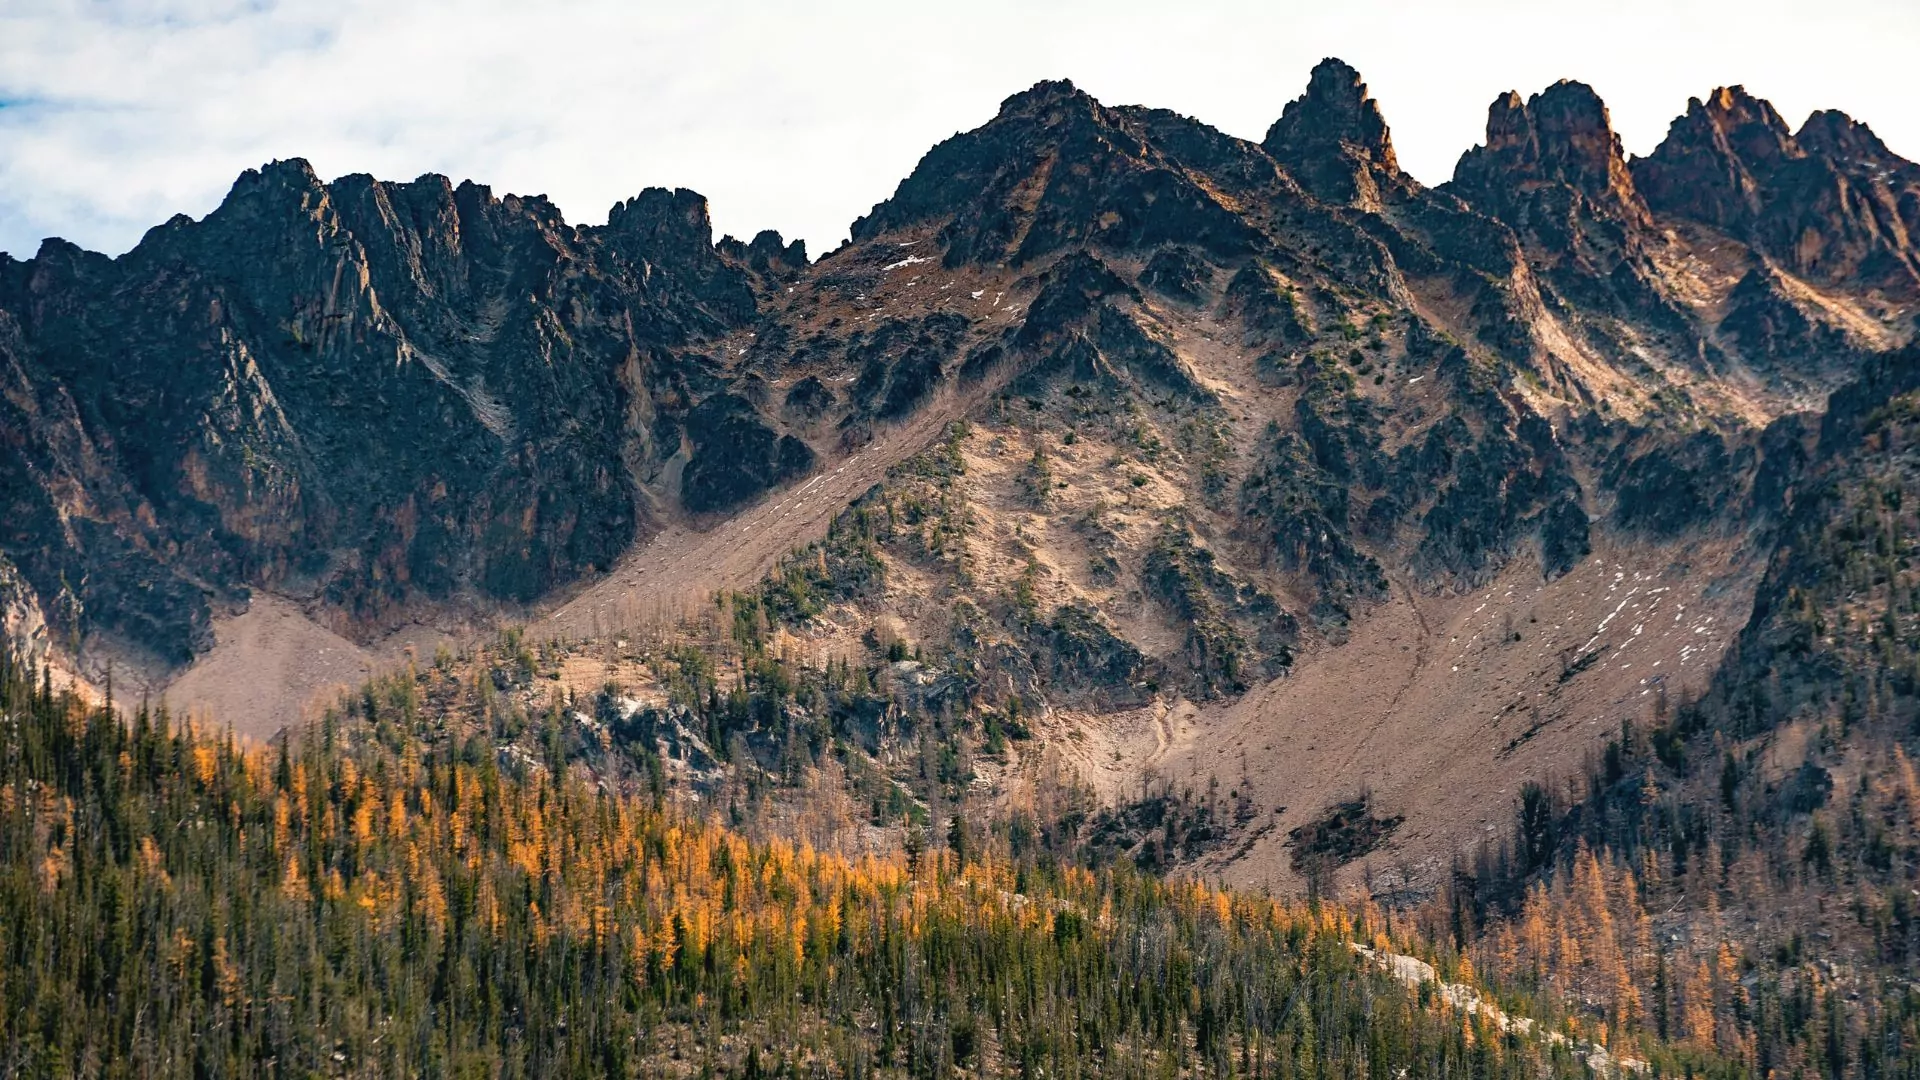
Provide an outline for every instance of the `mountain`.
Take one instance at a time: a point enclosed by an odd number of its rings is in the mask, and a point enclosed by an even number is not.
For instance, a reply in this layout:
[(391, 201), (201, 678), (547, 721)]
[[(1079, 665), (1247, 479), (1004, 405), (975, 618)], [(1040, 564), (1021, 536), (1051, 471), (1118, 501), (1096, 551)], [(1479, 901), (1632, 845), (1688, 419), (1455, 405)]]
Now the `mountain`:
[[(1354, 70), (1329, 60), (1256, 147), (1162, 110), (1105, 107), (1066, 83), (1043, 83), (1008, 100), (991, 124), (946, 141), (821, 264), (773, 234), (715, 245), (698, 195), (653, 189), (612, 209), (606, 226), (568, 226), (549, 203), (431, 177), (400, 185), (353, 175), (325, 184), (298, 160), (247, 173), (205, 221), (170, 220), (117, 260), (50, 240), (33, 259), (0, 267), (0, 323), (15, 438), (4, 549), (64, 637), (172, 668), (209, 649), (215, 614), (243, 607), (252, 588), (297, 599), (331, 627), (361, 640), (408, 623), (520, 610), (609, 568), (632, 544), (680, 518), (725, 514), (916, 411), (962, 357), (987, 364), (974, 339), (1027, 363), (1079, 316), (1077, 307), (1035, 306), (1015, 340), (981, 330), (982, 310), (912, 303), (912, 318), (865, 299), (925, 255), (865, 265), (888, 244), (928, 243), (942, 268), (1015, 293), (1040, 289), (1042, 264), (1076, 249), (1109, 263), (1141, 259), (1161, 323), (1222, 301), (1279, 361), (1341, 354), (1355, 340), (1385, 351), (1361, 375), (1438, 361), (1490, 363), (1466, 426), (1492, 425), (1506, 454), (1546, 488), (1456, 495), (1415, 548), (1421, 567), (1480, 573), (1551, 510), (1559, 570), (1581, 546), (1574, 511), (1600, 492), (1555, 502), (1545, 489), (1574, 491), (1553, 439), (1519, 438), (1522, 421), (1617, 417), (1638, 432), (1650, 407), (1761, 422), (1837, 384), (1864, 350), (1894, 345), (1910, 331), (1916, 172), (1844, 114), (1820, 113), (1794, 136), (1767, 105), (1734, 88), (1693, 103), (1652, 157), (1627, 164), (1598, 97), (1578, 82), (1494, 102), (1485, 145), (1464, 155), (1454, 182), (1429, 192), (1399, 171), (1385, 119)], [(1334, 460), (1316, 446), (1314, 467), (1336, 477), (1362, 466), (1386, 499), (1361, 497), (1379, 529), (1404, 514), (1418, 466)], [(1362, 559), (1337, 521), (1321, 551), (1283, 552), (1325, 578)], [(1390, 418), (1403, 394), (1360, 386), (1351, 402)], [(1104, 341), (1124, 350), (1126, 305), (1100, 304)], [(833, 372), (858, 371), (841, 402)], [(1223, 301), (1201, 279), (1231, 276)]]
[(720, 511), (812, 465), (809, 447), (723, 395), (722, 367), (697, 344), (752, 320), (756, 293), (806, 260), (773, 237), (716, 249), (700, 196), (654, 189), (614, 208), (604, 228), (574, 229), (549, 204), (431, 177), (396, 185), (352, 175), (324, 185), (301, 160), (243, 174), (220, 207), (201, 222), (176, 217), (113, 261), (49, 240), (32, 260), (0, 265), (0, 349), (6, 352), (9, 420), (19, 450), (7, 461), (8, 551), (68, 636), (129, 646), (165, 664), (179, 664), (212, 646), (211, 618), (259, 587), (315, 604), (348, 632), (374, 632), (429, 612), (530, 602), (611, 562), (657, 523), (684, 470), (689, 508)]
[[(605, 226), (569, 226), (549, 203), (430, 176), (402, 185), (355, 175), (324, 183), (298, 160), (247, 173), (204, 221), (174, 218), (115, 260), (49, 240), (31, 260), (0, 265), (0, 331), (12, 443), (4, 478), (10, 622), (100, 680), (109, 661), (157, 688), (186, 667), (192, 695), (250, 670), (248, 612), (319, 624), (279, 644), (280, 682), (307, 687), (304, 653), (371, 665), (386, 642), (534, 617), (552, 633), (597, 637), (708, 591), (749, 588), (856, 499), (888, 508), (889, 538), (873, 556), (885, 589), (843, 599), (933, 648), (1010, 657), (1026, 708), (1106, 717), (1144, 708), (1233, 727), (1270, 749), (1274, 714), (1373, 715), (1348, 733), (1430, 728), (1442, 742), (1509, 742), (1522, 772), (1543, 774), (1592, 741), (1569, 718), (1622, 710), (1641, 686), (1628, 661), (1592, 659), (1621, 580), (1692, 606), (1716, 626), (1659, 678), (1703, 685), (1759, 583), (1822, 400), (1914, 332), (1913, 167), (1842, 113), (1817, 113), (1797, 134), (1738, 87), (1692, 103), (1654, 154), (1629, 162), (1593, 89), (1574, 81), (1492, 103), (1485, 139), (1436, 190), (1400, 171), (1383, 110), (1352, 67), (1328, 59), (1257, 145), (1164, 110), (1106, 106), (1064, 81), (1016, 93), (986, 125), (942, 142), (822, 260), (772, 234), (715, 242), (699, 195), (653, 188), (612, 208)], [(1419, 804), (1471, 782), (1332, 737), (1338, 761), (1306, 756), (1332, 785), (1374, 783)], [(933, 443), (957, 457), (940, 490), (887, 471)], [(1229, 763), (1177, 733), (1153, 743), (1165, 766), (1223, 770)], [(1335, 789), (1291, 780), (1272, 802), (1334, 801)], [(1354, 664), (1394, 671), (1371, 698), (1341, 673)], [(941, 535), (915, 525), (938, 497)], [(1486, 652), (1491, 603), (1506, 647)], [(1459, 717), (1502, 703), (1469, 735)], [(1467, 823), (1448, 810), (1440, 851)]]
[(1715, 91), (1704, 103), (1695, 98), (1655, 152), (1632, 168), (1654, 209), (1719, 229), (1810, 280), (1886, 290), (1891, 295), (1910, 295), (1920, 279), (1911, 239), (1920, 221), (1920, 175), (1912, 164), (1896, 156), (1865, 126), (1836, 111), (1815, 112), (1795, 134), (1771, 106), (1736, 86)]
[[(967, 440), (958, 553), (912, 577), (914, 602), (965, 600), (1007, 648), (1043, 653), (1059, 619), (1132, 658), (1113, 667), (1155, 692), (1100, 690), (1101, 676), (1054, 672), (1099, 700), (1182, 708), (1230, 698), (1342, 655), (1340, 643), (1410, 618), (1421, 641), (1394, 704), (1500, 696), (1618, 697), (1627, 681), (1582, 695), (1545, 660), (1607, 603), (1579, 571), (1601, 559), (1699, 598), (1749, 595), (1802, 454), (1798, 418), (1914, 331), (1914, 169), (1844, 114), (1818, 113), (1795, 135), (1766, 104), (1733, 87), (1693, 103), (1652, 156), (1626, 161), (1600, 98), (1576, 81), (1492, 103), (1485, 144), (1464, 153), (1452, 182), (1429, 190), (1400, 171), (1384, 114), (1355, 70), (1329, 59), (1256, 145), (1165, 110), (1106, 106), (1064, 81), (1016, 93), (986, 125), (944, 141), (818, 263), (774, 234), (715, 242), (699, 195), (653, 188), (611, 209), (606, 226), (569, 226), (549, 203), (430, 176), (402, 185), (355, 175), (324, 183), (300, 160), (248, 172), (204, 221), (175, 217), (117, 260), (49, 240), (31, 260), (0, 265), (0, 350), (6, 357), (8, 610), (98, 678), (110, 659), (158, 681), (216, 650), (217, 630), (259, 602), (293, 603), (346, 653), (422, 624), (454, 631), (561, 607), (556, 626), (576, 635), (629, 622), (649, 597), (746, 586), (954, 420), (984, 420), (1007, 434)], [(1551, 605), (1558, 634), (1485, 668), (1491, 683), (1451, 689), (1433, 676), (1433, 618), (1487, 588), (1527, 590), (1530, 625)], [(900, 610), (918, 639), (955, 640), (938, 616)], [(1069, 702), (1036, 667), (1030, 707)]]
[[(701, 196), (654, 188), (613, 207), (604, 226), (568, 225), (550, 203), (445, 180), (320, 179), (299, 160), (244, 174), (213, 214), (164, 223), (116, 260), (50, 240), (28, 261), (0, 257), (0, 623), (10, 655), (60, 668), (100, 700), (120, 681), (263, 739), (317, 711), (377, 771), (418, 756), (501, 773), (558, 800), (569, 775), (770, 841), (794, 837), (855, 857), (979, 851), (1033, 869), (1079, 864), (1380, 904), (1420, 921), (1425, 956), (1478, 971), (1578, 1039), (1640, 1048), (1670, 1067), (1866, 1075), (1914, 1035), (1893, 991), (1912, 952), (1915, 669), (1910, 451), (1920, 307), (1920, 171), (1843, 113), (1817, 112), (1797, 130), (1738, 86), (1693, 101), (1652, 155), (1629, 159), (1595, 90), (1572, 80), (1491, 102), (1485, 137), (1435, 189), (1400, 170), (1384, 108), (1351, 66), (1327, 59), (1256, 144), (1163, 109), (1103, 104), (1064, 80), (1013, 94), (984, 125), (945, 140), (818, 261), (774, 233), (715, 241)], [(313, 690), (385, 667), (400, 671), (331, 706)]]

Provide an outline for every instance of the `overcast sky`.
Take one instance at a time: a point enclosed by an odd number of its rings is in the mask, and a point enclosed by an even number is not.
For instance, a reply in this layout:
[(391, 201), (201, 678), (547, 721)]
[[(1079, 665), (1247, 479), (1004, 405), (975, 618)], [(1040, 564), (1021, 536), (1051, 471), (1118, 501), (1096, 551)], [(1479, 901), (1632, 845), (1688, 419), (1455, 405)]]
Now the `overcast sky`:
[(651, 185), (692, 187), (710, 197), (717, 230), (745, 236), (770, 226), (824, 253), (940, 139), (988, 120), (1002, 98), (1042, 78), (1068, 77), (1104, 101), (1173, 107), (1236, 135), (1258, 140), (1321, 57), (1336, 54), (1359, 68), (1382, 104), (1405, 168), (1427, 184), (1447, 180), (1460, 153), (1481, 137), (1488, 103), (1508, 88), (1529, 94), (1564, 76), (1591, 82), (1610, 105), (1629, 152), (1648, 153), (1689, 98), (1735, 82), (1770, 100), (1796, 126), (1813, 108), (1838, 107), (1871, 124), (1896, 151), (1920, 158), (1920, 109), (1910, 73), (1920, 49), (1920, 0), (1471, 2), (1388, 0), (1235, 3), (1157, 2), (776, 3), (597, 0), (452, 4), (389, 0), (282, 3), (266, 0), (0, 0), (0, 249), (25, 258), (50, 234), (117, 255), (173, 213), (206, 214), (240, 171), (278, 157), (305, 156), (325, 178), (358, 171), (398, 180), (433, 171), (492, 184), (496, 192), (547, 193), (574, 222), (603, 223), (610, 204)]

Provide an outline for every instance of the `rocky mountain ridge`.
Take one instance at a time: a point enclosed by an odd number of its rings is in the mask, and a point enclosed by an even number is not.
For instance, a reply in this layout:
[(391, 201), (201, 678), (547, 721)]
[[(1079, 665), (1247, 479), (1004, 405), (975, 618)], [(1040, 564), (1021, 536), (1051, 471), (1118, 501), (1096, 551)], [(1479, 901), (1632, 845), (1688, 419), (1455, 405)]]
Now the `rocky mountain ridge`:
[[(1401, 173), (1380, 104), (1351, 67), (1329, 59), (1258, 144), (1052, 81), (1012, 96), (984, 126), (933, 148), (843, 248), (813, 262), (780, 236), (714, 242), (703, 199), (651, 188), (589, 227), (568, 225), (547, 202), (435, 178), (322, 182), (300, 161), (244, 174), (218, 211), (173, 219), (116, 260), (51, 241), (31, 260), (0, 263), (7, 625), (51, 648), (178, 668), (206, 652), (253, 589), (289, 598), (330, 627), (365, 641), (411, 621), (454, 626), (521, 618), (570, 597), (614, 631), (663, 589), (753, 589), (770, 567), (692, 539), (756, 550), (820, 541), (822, 491), (872, 548), (821, 554), (791, 624), (829, 649), (859, 650), (858, 627), (889, 619), (933, 664), (976, 665), (1031, 713), (1091, 724), (1253, 709), (1268, 729), (1289, 695), (1289, 674), (1391, 639), (1416, 659), (1383, 716), (1453, 702), (1439, 662), (1484, 616), (1454, 601), (1496, 588), (1592, 609), (1604, 632), (1616, 590), (1587, 582), (1601, 560), (1730, 605), (1756, 590), (1828, 395), (1914, 335), (1917, 175), (1858, 122), (1817, 113), (1798, 133), (1738, 88), (1714, 92), (1646, 159), (1627, 159), (1592, 88), (1567, 81), (1493, 107), (1451, 182), (1431, 190)], [(1541, 770), (1592, 742), (1574, 723), (1639, 708), (1631, 662), (1574, 642), (1472, 655), (1501, 673), (1476, 694), (1536, 695), (1511, 768)], [(1586, 609), (1532, 612), (1500, 601), (1514, 627), (1588, 620)]]
[(664, 477), (688, 468), (699, 480), (697, 508), (718, 510), (812, 464), (810, 449), (721, 395), (721, 366), (692, 345), (751, 320), (760, 290), (805, 260), (772, 236), (716, 248), (699, 195), (654, 189), (614, 208), (606, 227), (574, 229), (549, 204), (433, 177), (396, 185), (352, 175), (324, 185), (303, 161), (287, 161), (242, 176), (220, 208), (200, 222), (176, 217), (115, 261), (50, 240), (33, 260), (0, 267), (0, 349), (7, 357), (9, 428), (21, 436), (9, 461), (7, 551), (68, 632), (139, 646), (171, 664), (207, 649), (212, 610), (260, 587), (305, 599), (362, 632), (483, 603), (529, 603), (613, 560), (658, 517)]

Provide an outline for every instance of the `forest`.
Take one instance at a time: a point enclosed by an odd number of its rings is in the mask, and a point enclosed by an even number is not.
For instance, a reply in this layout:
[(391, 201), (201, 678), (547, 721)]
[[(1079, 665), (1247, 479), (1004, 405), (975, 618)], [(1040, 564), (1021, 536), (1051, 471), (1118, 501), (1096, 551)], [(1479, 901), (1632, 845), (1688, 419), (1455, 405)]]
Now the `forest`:
[[(482, 732), (453, 733), (412, 678), (389, 678), (309, 727), (259, 747), (141, 706), (128, 724), (108, 707), (88, 707), (11, 658), (0, 661), (0, 971), (0, 1076), (955, 1076), (1517, 1077), (1587, 1075), (1581, 1043), (1451, 1006), (1432, 981), (1412, 988), (1355, 946), (1430, 960), (1445, 978), (1472, 983), (1471, 960), (1372, 905), (1298, 904), (1145, 874), (1123, 861), (1097, 870), (992, 838), (852, 858), (777, 839), (753, 840), (645, 791), (625, 792), (562, 760), (525, 761)], [(1660, 1071), (1733, 1076), (1743, 1068), (1706, 1046), (1638, 1040)]]

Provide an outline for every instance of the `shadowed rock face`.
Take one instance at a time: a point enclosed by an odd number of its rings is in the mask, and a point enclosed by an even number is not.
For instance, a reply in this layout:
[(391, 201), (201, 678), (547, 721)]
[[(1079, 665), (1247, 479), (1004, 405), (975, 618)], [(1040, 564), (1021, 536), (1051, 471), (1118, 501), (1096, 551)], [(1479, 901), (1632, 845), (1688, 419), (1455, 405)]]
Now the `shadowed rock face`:
[(1463, 197), (1517, 226), (1526, 219), (1529, 206), (1543, 189), (1569, 188), (1597, 212), (1634, 225), (1650, 225), (1651, 218), (1635, 187), (1605, 106), (1590, 87), (1580, 82), (1563, 81), (1523, 102), (1516, 92), (1501, 96), (1489, 109), (1486, 145), (1469, 150), (1457, 165), (1452, 187)]
[(1412, 185), (1400, 171), (1385, 119), (1357, 71), (1340, 60), (1328, 58), (1314, 68), (1305, 95), (1290, 103), (1266, 135), (1261, 145), (1315, 196), (1333, 202), (1375, 206), (1382, 198), (1408, 189)]
[(716, 247), (720, 252), (762, 276), (777, 282), (792, 281), (809, 266), (804, 240), (796, 240), (786, 243), (777, 231), (762, 230), (749, 242), (743, 243), (730, 236), (723, 237)]
[(746, 399), (722, 392), (707, 399), (687, 415), (686, 431), (694, 452), (682, 476), (681, 500), (691, 512), (702, 513), (728, 509), (775, 485), (809, 470), (816, 457), (807, 444), (791, 435), (779, 435), (770, 430), (754, 407)]
[[(1718, 378), (1734, 351), (1738, 360), (1780, 386), (1832, 386), (1860, 355), (1858, 325), (1836, 317), (1808, 289), (1834, 288), (1861, 298), (1878, 290), (1899, 306), (1916, 298), (1913, 250), (1901, 207), (1920, 204), (1902, 193), (1914, 168), (1890, 154), (1872, 133), (1839, 113), (1819, 113), (1807, 122), (1805, 145), (1766, 103), (1735, 87), (1694, 102), (1653, 157), (1626, 162), (1602, 101), (1584, 84), (1563, 81), (1526, 100), (1510, 92), (1492, 103), (1485, 144), (1463, 154), (1453, 179), (1441, 189), (1508, 225), (1522, 242), (1548, 304), (1562, 303), (1603, 351), (1632, 353), (1649, 329), (1697, 358), (1689, 363)], [(1681, 261), (1721, 251), (1718, 236), (1732, 240), (1738, 285), (1723, 296), (1716, 317), (1700, 309), (1698, 284), (1671, 272)]]
[(1589, 322), (1587, 332), (1608, 352), (1630, 351), (1635, 344), (1611, 322), (1620, 318), (1698, 352), (1704, 347), (1700, 328), (1682, 312), (1649, 257), (1664, 243), (1634, 182), (1606, 108), (1591, 87), (1564, 80), (1523, 101), (1517, 93), (1505, 93), (1490, 105), (1485, 143), (1464, 153), (1451, 181), (1440, 189), (1504, 223), (1521, 243), (1548, 303), (1564, 302), (1568, 309), (1605, 320)]
[(1635, 175), (1650, 204), (1659, 211), (1702, 221), (1736, 234), (1747, 234), (1767, 203), (1766, 179), (1785, 163), (1801, 156), (1788, 128), (1772, 106), (1736, 86), (1717, 90), (1705, 100), (1691, 99), (1686, 114), (1673, 122), (1667, 137), (1652, 155), (1635, 163)]
[[(1023, 265), (1077, 244), (1123, 249), (1182, 240), (1220, 256), (1244, 252), (1256, 241), (1256, 231), (1188, 173), (1172, 146), (1151, 142), (1140, 117), (1105, 107), (1066, 81), (1044, 82), (1005, 101), (998, 116), (980, 129), (951, 137), (930, 151), (892, 197), (851, 226), (856, 244), (886, 232), (936, 224), (949, 267), (969, 263)], [(1189, 152), (1216, 153), (1232, 141), (1221, 137), (1186, 147)]]
[[(719, 379), (689, 345), (754, 318), (753, 273), (783, 271), (803, 253), (762, 237), (745, 263), (716, 250), (701, 196), (653, 188), (614, 208), (605, 228), (572, 228), (545, 199), (509, 196), (431, 176), (400, 185), (352, 175), (326, 185), (297, 159), (243, 174), (221, 206), (201, 222), (176, 217), (117, 260), (50, 241), (32, 261), (0, 261), (0, 350), (9, 387), (7, 429), (21, 445), (0, 467), (0, 501), (9, 522), (0, 541), (43, 602), (59, 597), (61, 627), (134, 643), (173, 664), (209, 646), (210, 607), (258, 585), (323, 603), (350, 628), (379, 629), (440, 606), (499, 601), (523, 603), (614, 559), (649, 522), (647, 487)], [(751, 407), (723, 425), (729, 440), (770, 447), (764, 459), (708, 468), (696, 449), (712, 432), (693, 424), (696, 464), (680, 488), (689, 506), (725, 508), (812, 460)]]
[(1143, 271), (1140, 280), (1142, 285), (1169, 298), (1193, 303), (1203, 299), (1211, 286), (1214, 274), (1213, 268), (1191, 250), (1181, 247), (1171, 247), (1156, 253)]

